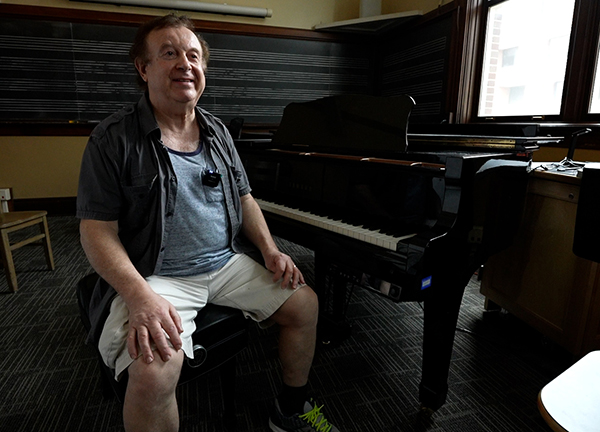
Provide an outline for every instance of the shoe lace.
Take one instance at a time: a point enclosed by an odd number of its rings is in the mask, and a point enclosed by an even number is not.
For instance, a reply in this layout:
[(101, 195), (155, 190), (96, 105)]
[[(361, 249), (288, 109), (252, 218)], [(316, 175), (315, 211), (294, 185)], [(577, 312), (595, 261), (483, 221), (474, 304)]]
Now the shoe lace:
[(312, 410), (306, 413), (299, 416), (299, 418), (304, 420), (311, 424), (311, 425), (315, 430), (317, 432), (330, 432), (333, 426), (329, 424), (325, 417), (321, 412), (321, 409), (324, 405), (318, 407), (315, 405)]

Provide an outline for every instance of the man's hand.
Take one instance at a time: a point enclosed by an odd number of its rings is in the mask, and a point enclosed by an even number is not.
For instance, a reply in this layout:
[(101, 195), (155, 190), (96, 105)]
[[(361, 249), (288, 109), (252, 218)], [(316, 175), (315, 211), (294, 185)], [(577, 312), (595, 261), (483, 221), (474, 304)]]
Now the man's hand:
[(274, 282), (281, 280), (281, 286), (283, 290), (291, 284), (292, 289), (296, 289), (306, 283), (300, 270), (294, 264), (291, 257), (277, 250), (276, 251), (270, 252), (263, 255), (267, 269), (274, 273), (273, 278)]
[(129, 331), (127, 343), (128, 352), (133, 359), (142, 354), (147, 363), (153, 362), (152, 342), (165, 362), (171, 357), (171, 351), (166, 337), (170, 338), (171, 344), (175, 350), (179, 350), (182, 345), (179, 334), (183, 331), (181, 320), (173, 305), (155, 293), (135, 268), (118, 237), (118, 221), (101, 221), (82, 219), (80, 226), (81, 240), (82, 246), (93, 268), (121, 295), (129, 310)]
[(134, 360), (141, 355), (146, 363), (151, 363), (154, 359), (152, 343), (156, 348), (163, 361), (170, 361), (171, 355), (169, 342), (177, 352), (182, 346), (180, 335), (183, 331), (181, 320), (174, 306), (162, 297), (153, 293), (145, 293), (143, 299), (128, 303), (129, 313), (129, 330), (127, 342), (128, 353)]
[(243, 213), (243, 221), (242, 228), (245, 235), (262, 253), (266, 268), (274, 273), (273, 278), (274, 282), (281, 280), (281, 286), (283, 290), (291, 284), (292, 289), (296, 289), (305, 284), (304, 277), (288, 255), (281, 253), (278, 249), (270, 233), (260, 208), (254, 199), (249, 193), (241, 197)]

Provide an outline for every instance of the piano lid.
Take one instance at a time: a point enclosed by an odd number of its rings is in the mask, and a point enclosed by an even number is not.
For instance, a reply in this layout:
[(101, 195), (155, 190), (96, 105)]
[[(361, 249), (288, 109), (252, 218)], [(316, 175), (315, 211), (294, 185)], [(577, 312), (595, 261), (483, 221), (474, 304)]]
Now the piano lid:
[(377, 152), (405, 152), (407, 147), (407, 137), (408, 119), (415, 102), (410, 96), (381, 97), (362, 95), (337, 95), (306, 102), (292, 103), (286, 106), (281, 122), (273, 138), (273, 145), (284, 147), (290, 146), (299, 149), (310, 147), (312, 149), (327, 149), (349, 151), (366, 149)]

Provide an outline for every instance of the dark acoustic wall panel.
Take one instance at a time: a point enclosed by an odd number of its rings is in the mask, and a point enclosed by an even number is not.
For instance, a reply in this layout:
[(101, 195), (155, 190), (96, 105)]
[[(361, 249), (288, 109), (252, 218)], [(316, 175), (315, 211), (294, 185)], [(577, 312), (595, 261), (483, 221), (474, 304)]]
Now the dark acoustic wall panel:
[(452, 20), (448, 17), (439, 19), (418, 28), (414, 32), (391, 34), (386, 39), (382, 49), (381, 61), (379, 65), (379, 93), (383, 96), (410, 95), (415, 100), (416, 104), (411, 114), (411, 123), (438, 123), (447, 118), (444, 109), (446, 93)]
[(138, 100), (141, 91), (136, 87), (133, 67), (128, 56), (129, 42), (133, 37), (135, 30), (127, 27), (88, 25), (84, 24), (49, 21), (6, 20), (1, 19), (0, 27), (0, 120), (5, 121), (90, 122), (99, 121), (126, 104)]
[(285, 106), (292, 102), (302, 102), (333, 95), (353, 93), (368, 94), (372, 92), (371, 66), (365, 46), (348, 45), (337, 43), (264, 38), (207, 33), (203, 35), (211, 47), (211, 61), (207, 75), (207, 88), (200, 102), (202, 106), (223, 119), (227, 119), (231, 116), (239, 116), (250, 122), (279, 122)]
[[(0, 19), (0, 122), (34, 121), (47, 122), (97, 122), (123, 106), (139, 99), (140, 92), (135, 83), (135, 72), (127, 53), (135, 32), (133, 27), (47, 21)], [(371, 54), (366, 45), (296, 40), (279, 38), (203, 33), (211, 48), (211, 60), (207, 74), (207, 88), (199, 104), (225, 121), (241, 116), (249, 123), (278, 123), (287, 103), (305, 101), (336, 94), (369, 94), (373, 93)]]

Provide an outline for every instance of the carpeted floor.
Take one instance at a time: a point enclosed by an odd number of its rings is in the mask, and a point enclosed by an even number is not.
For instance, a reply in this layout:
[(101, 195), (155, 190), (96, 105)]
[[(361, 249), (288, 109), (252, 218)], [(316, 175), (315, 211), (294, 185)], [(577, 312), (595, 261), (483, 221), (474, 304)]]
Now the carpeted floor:
[[(462, 306), (450, 375), (450, 390), (447, 403), (427, 422), (417, 416), (423, 311), (418, 303), (395, 304), (362, 290), (355, 291), (348, 310), (353, 326), (352, 336), (338, 346), (319, 346), (310, 381), (311, 392), (319, 403), (324, 403), (327, 416), (341, 431), (368, 432), (372, 431), (549, 432), (537, 411), (536, 398), (540, 388), (568, 367), (573, 358), (507, 313), (485, 313), (476, 278), (468, 286)], [(101, 393), (97, 360), (90, 347), (84, 344), (85, 334), (79, 318), (74, 288), (78, 279), (91, 271), (79, 244), (77, 222), (73, 217), (49, 217), (51, 237), (56, 263), (56, 271), (47, 271), (41, 247), (25, 247), (14, 252), (20, 289), (16, 294), (9, 293), (2, 269), (0, 273), (0, 431), (20, 432), (121, 431), (121, 408), (116, 399), (104, 400)], [(250, 325), (250, 347), (239, 356), (237, 407), (238, 431), (266, 431), (268, 414), (280, 382), (276, 345), (276, 329), (262, 330)], [(213, 373), (178, 388), (182, 432), (222, 430), (219, 373)], [(278, 240), (282, 248), (291, 254), (310, 282), (314, 274), (312, 254), (309, 250)]]

